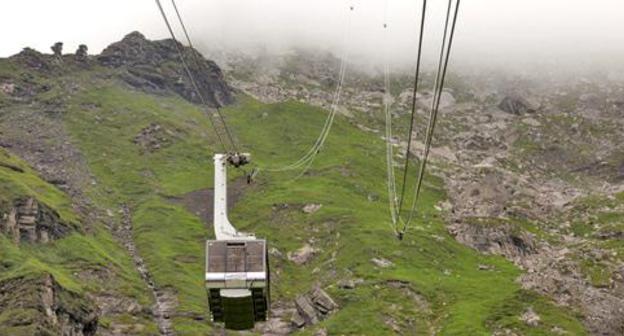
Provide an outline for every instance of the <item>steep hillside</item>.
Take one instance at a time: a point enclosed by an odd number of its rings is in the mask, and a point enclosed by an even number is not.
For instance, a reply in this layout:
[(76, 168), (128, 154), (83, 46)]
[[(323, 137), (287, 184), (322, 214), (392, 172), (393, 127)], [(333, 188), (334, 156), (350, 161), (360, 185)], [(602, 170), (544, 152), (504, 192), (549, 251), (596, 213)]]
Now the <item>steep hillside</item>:
[[(60, 334), (59, 330), (78, 330), (85, 335), (212, 334), (221, 327), (211, 324), (203, 284), (204, 240), (213, 236), (210, 220), (201, 207), (211, 207), (212, 155), (218, 148), (208, 117), (191, 95), (166, 83), (185, 82), (171, 55), (149, 62), (158, 49), (173, 42), (150, 42), (134, 33), (124, 39), (126, 44), (143, 46), (138, 50), (151, 50), (137, 61), (118, 44), (104, 52), (115, 55), (81, 61), (68, 54), (61, 60), (31, 51), (0, 61), (1, 108), (0, 121), (4, 160), (0, 167), (3, 211), (2, 260), (0, 271), (0, 329), (15, 334)], [(397, 241), (388, 225), (383, 140), (346, 117), (339, 117), (325, 147), (308, 173), (269, 173), (266, 169), (296, 160), (316, 138), (327, 111), (295, 101), (264, 104), (238, 91), (230, 100), (222, 98), (232, 93), (217, 69), (205, 75), (206, 87), (221, 105), (234, 132), (261, 172), (251, 186), (239, 181), (244, 172), (230, 170), (236, 202), (231, 211), (232, 222), (243, 231), (251, 231), (270, 240), (273, 318), (253, 331), (258, 334), (279, 335), (285, 333), (379, 335), (407, 334), (477, 335), (504, 334), (505, 330), (527, 335), (586, 334), (577, 314), (532, 291), (523, 289), (516, 280), (522, 270), (500, 256), (485, 255), (456, 241), (448, 232), (440, 206), (447, 198), (441, 178), (429, 175), (417, 224), (403, 241)], [(27, 199), (35, 199), (60, 228), (46, 238), (31, 240), (11, 233), (11, 214)], [(326, 318), (312, 325), (297, 312), (295, 300), (318, 287), (338, 304)], [(505, 247), (516, 250), (531, 244), (528, 238), (509, 231)], [(48, 220), (35, 223), (50, 232)]]
[[(431, 154), (430, 171), (443, 179), (448, 201), (440, 205), (445, 217), (447, 230), (456, 240), (485, 254), (502, 255), (527, 272), (517, 279), (524, 288), (534, 290), (577, 312), (593, 335), (618, 335), (624, 332), (624, 261), (621, 254), (622, 241), (618, 226), (622, 221), (621, 195), (624, 191), (622, 145), (624, 134), (623, 103), (624, 83), (619, 76), (598, 74), (584, 77), (554, 72), (548, 73), (517, 74), (482, 71), (471, 73), (452, 71), (441, 101), (441, 109)], [(319, 106), (330, 106), (332, 97), (331, 80), (337, 71), (337, 59), (303, 49), (280, 55), (227, 53), (214, 53), (227, 70), (226, 75), (235, 87), (263, 101), (276, 102), (293, 99)], [(384, 87), (381, 71), (360, 72), (358, 64), (349, 64), (339, 112), (363, 130), (383, 136), (385, 117), (383, 111)], [(412, 69), (397, 69), (390, 74), (389, 100), (394, 129), (395, 165), (400, 166), (404, 159), (412, 97)], [(425, 71), (418, 96), (411, 154), (421, 156), (429, 104), (432, 73)], [(521, 248), (514, 247), (514, 237), (522, 237)]]

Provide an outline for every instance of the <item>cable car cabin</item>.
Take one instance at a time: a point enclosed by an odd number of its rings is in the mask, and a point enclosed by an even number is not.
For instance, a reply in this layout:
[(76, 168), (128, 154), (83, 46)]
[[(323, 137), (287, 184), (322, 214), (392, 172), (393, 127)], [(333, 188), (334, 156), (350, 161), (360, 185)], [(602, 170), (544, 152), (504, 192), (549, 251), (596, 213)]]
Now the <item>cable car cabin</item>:
[(214, 322), (224, 322), (227, 329), (241, 330), (252, 329), (256, 321), (265, 321), (267, 317), (269, 286), (268, 260), (265, 240), (253, 239), (255, 240), (208, 240), (206, 247), (206, 264), (205, 285), (208, 292), (210, 310)]
[(237, 231), (227, 217), (227, 180), (226, 168), (228, 164), (236, 167), (249, 163), (249, 154), (229, 153), (227, 154), (215, 154), (214, 159), (215, 170), (213, 222), (216, 240), (208, 240), (206, 244), (206, 266), (205, 281), (210, 309), (214, 322), (224, 322), (227, 329), (241, 330), (252, 329), (256, 321), (266, 321), (269, 304), (270, 292), (269, 265), (266, 244), (266, 240), (258, 239), (252, 234)]

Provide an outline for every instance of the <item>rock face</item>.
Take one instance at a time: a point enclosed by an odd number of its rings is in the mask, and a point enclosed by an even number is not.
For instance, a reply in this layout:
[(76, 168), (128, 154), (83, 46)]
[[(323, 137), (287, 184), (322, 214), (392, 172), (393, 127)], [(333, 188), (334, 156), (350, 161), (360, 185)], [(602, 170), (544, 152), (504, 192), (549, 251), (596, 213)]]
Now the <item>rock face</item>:
[(538, 108), (527, 100), (521, 97), (517, 97), (507, 96), (502, 100), (498, 106), (501, 110), (511, 114), (520, 115), (527, 113), (535, 112)]
[(0, 224), (0, 228), (2, 232), (13, 238), (16, 243), (24, 242), (33, 243), (45, 243), (65, 236), (70, 230), (69, 226), (61, 221), (59, 215), (55, 211), (40, 203), (32, 197), (16, 200), (8, 214), (5, 213), (3, 221)]
[(18, 309), (23, 313), (13, 318), (2, 319), (0, 326), (3, 334), (10, 335), (14, 334), (88, 336), (95, 335), (98, 325), (97, 310), (86, 300), (77, 294), (68, 291), (61, 287), (50, 274), (39, 276), (15, 278), (0, 282), (0, 312), (11, 309)]
[(316, 288), (311, 292), (296, 298), (295, 303), (297, 311), (294, 315), (292, 320), (294, 325), (300, 328), (306, 325), (313, 325), (324, 319), (338, 308), (338, 306), (328, 294), (320, 288)]
[(459, 222), (449, 226), (449, 232), (455, 239), (464, 244), (482, 252), (491, 254), (502, 255), (512, 260), (517, 259), (536, 252), (536, 248), (533, 237), (531, 234), (515, 229), (509, 224), (468, 224)]
[(209, 106), (216, 107), (232, 103), (233, 99), (231, 89), (226, 83), (220, 69), (214, 62), (207, 60), (195, 50), (184, 46), (178, 42), (170, 39), (157, 41), (147, 40), (140, 32), (133, 32), (124, 37), (121, 41), (112, 44), (105, 49), (97, 59), (101, 65), (116, 68), (124, 68), (122, 79), (133, 86), (152, 93), (161, 93), (168, 90), (175, 92), (193, 103), (198, 103), (202, 102), (195, 92), (193, 85), (181, 63), (177, 50), (182, 50), (185, 61), (194, 77), (199, 90)]

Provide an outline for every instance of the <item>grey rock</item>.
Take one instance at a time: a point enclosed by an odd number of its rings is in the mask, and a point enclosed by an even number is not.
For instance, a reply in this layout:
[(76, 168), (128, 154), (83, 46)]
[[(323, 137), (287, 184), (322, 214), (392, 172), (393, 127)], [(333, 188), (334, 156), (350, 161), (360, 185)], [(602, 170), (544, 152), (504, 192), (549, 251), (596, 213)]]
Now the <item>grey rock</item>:
[(522, 314), (520, 318), (523, 322), (529, 326), (533, 327), (537, 327), (539, 324), (541, 319), (539, 315), (534, 312), (533, 308), (529, 308)]
[(4, 217), (0, 222), (0, 232), (3, 232), (13, 239), (14, 243), (19, 243), (23, 242), (30, 243), (44, 243), (61, 238), (68, 234), (71, 230), (69, 225), (62, 220), (57, 212), (31, 197), (15, 200), (13, 208)]
[(123, 68), (127, 70), (122, 76), (123, 80), (135, 87), (153, 93), (172, 91), (177, 93), (186, 99), (194, 103), (203, 103), (201, 97), (197, 96), (195, 89), (179, 59), (178, 48), (182, 51), (186, 60), (194, 60), (187, 63), (206, 104), (212, 107), (218, 107), (232, 103), (234, 100), (231, 89), (226, 82), (220, 68), (213, 61), (207, 60), (196, 50), (184, 46), (178, 42), (170, 39), (155, 41), (148, 40), (140, 32), (131, 32), (120, 41), (112, 44), (102, 51), (101, 55), (97, 59), (101, 65), (116, 68)]
[(307, 214), (312, 214), (316, 212), (321, 209), (322, 205), (323, 204), (306, 204), (302, 209), (303, 212)]
[(510, 113), (516, 115), (522, 115), (522, 114), (535, 112), (539, 108), (533, 104), (526, 99), (518, 96), (505, 96), (502, 100), (498, 105), (499, 109), (505, 112)]
[[(317, 288), (306, 294), (298, 296), (295, 301), (295, 305), (297, 313), (293, 315), (292, 322), (295, 325), (300, 328), (306, 325), (314, 325), (324, 319), (338, 309), (338, 305), (334, 301), (326, 292), (319, 288)], [(301, 323), (302, 319), (304, 323)]]
[(63, 43), (61, 42), (56, 42), (55, 44), (51, 46), (51, 50), (53, 51), (54, 56), (58, 57), (62, 57), (63, 45)]
[(86, 61), (88, 58), (88, 47), (84, 44), (80, 44), (78, 48), (75, 53), (75, 59), (78, 61)]
[(298, 265), (302, 265), (306, 263), (313, 257), (316, 252), (316, 248), (315, 250), (311, 245), (307, 244), (304, 245), (304, 246), (297, 250), (293, 252), (289, 252), (287, 256), (288, 256), (288, 259)]
[(387, 268), (392, 266), (395, 264), (390, 261), (384, 258), (372, 258), (371, 261), (374, 264), (378, 267), (383, 268)]

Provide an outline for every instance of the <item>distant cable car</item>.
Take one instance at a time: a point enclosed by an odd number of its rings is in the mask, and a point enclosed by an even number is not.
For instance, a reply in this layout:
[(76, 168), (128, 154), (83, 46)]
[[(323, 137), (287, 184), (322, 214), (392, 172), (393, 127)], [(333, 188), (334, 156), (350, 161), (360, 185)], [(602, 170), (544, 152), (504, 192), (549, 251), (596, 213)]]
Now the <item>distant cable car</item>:
[(211, 314), (214, 322), (224, 322), (227, 329), (241, 330), (252, 329), (256, 321), (266, 321), (268, 312), (270, 293), (270, 279), (268, 254), (265, 240), (258, 239), (252, 234), (238, 232), (229, 221), (227, 215), (227, 182), (226, 165), (231, 164), (235, 166), (239, 166), (248, 162), (249, 154), (215, 154), (214, 159), (215, 172), (214, 191), (214, 225), (216, 240), (207, 240), (206, 245), (206, 263), (205, 282)]

